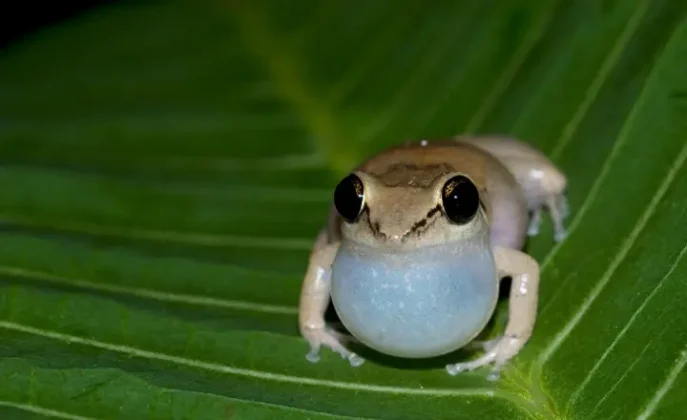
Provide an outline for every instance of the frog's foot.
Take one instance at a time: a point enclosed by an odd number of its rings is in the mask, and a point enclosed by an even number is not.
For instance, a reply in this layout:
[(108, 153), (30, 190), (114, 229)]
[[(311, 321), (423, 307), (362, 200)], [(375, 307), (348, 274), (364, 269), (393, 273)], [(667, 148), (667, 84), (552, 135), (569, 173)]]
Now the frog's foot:
[(527, 232), (528, 236), (533, 237), (538, 235), (540, 231), (540, 227), (542, 220), (542, 209), (545, 207), (549, 212), (553, 221), (554, 231), (554, 240), (557, 242), (562, 241), (567, 235), (567, 231), (564, 225), (564, 221), (570, 214), (566, 196), (563, 194), (549, 196), (544, 204), (540, 207), (533, 210), (531, 216)]
[(564, 225), (564, 221), (569, 214), (569, 209), (567, 199), (563, 193), (558, 195), (552, 195), (547, 199), (546, 206), (549, 211), (550, 212), (554, 227), (554, 241), (559, 242), (563, 240), (567, 235), (567, 231)]
[(483, 342), (490, 347), (484, 355), (472, 361), (446, 365), (446, 369), (449, 375), (453, 376), (466, 371), (471, 371), (490, 364), (493, 364), (491, 372), (488, 376), (488, 380), (495, 380), (499, 379), (501, 370), (507, 361), (515, 355), (514, 350), (522, 347), (524, 341), (520, 338), (512, 337), (505, 337), (497, 339)]
[(528, 228), (527, 235), (531, 237), (537, 236), (539, 234), (539, 230), (542, 219), (541, 214), (541, 209), (539, 208), (532, 212), (532, 214)]
[(310, 346), (310, 351), (306, 354), (306, 359), (313, 363), (317, 363), (320, 359), (319, 352), (322, 346), (326, 347), (337, 353), (343, 358), (348, 360), (352, 367), (358, 367), (364, 363), (364, 359), (346, 348), (343, 343), (345, 340), (344, 335), (333, 330), (325, 326), (324, 328), (308, 329), (304, 335)]

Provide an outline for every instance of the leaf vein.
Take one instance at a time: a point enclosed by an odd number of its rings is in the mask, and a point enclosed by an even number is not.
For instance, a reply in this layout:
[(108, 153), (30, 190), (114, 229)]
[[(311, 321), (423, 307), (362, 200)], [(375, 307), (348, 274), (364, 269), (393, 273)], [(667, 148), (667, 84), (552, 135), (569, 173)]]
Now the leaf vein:
[(687, 362), (687, 347), (681, 352), (681, 357), (676, 362), (663, 383), (650, 400), (639, 415), (637, 420), (643, 420), (648, 418), (655, 410), (665, 395), (672, 387), (675, 381)]
[(316, 386), (322, 386), (337, 389), (401, 395), (412, 395), (442, 397), (499, 397), (510, 400), (515, 397), (511, 394), (501, 390), (482, 388), (467, 389), (435, 388), (412, 388), (382, 385), (354, 383), (267, 372), (176, 356), (145, 350), (130, 346), (106, 342), (59, 332), (42, 329), (27, 325), (10, 321), (0, 321), (0, 328), (29, 334), (73, 344), (79, 344), (146, 359), (162, 361), (213, 372), (279, 382)]
[[(637, 363), (641, 360), (644, 354), (653, 343), (653, 341), (649, 340), (642, 350), (631, 364), (625, 368), (622, 374), (609, 389), (605, 393), (603, 397), (596, 403), (591, 412), (590, 418), (595, 418), (594, 415), (600, 407), (620, 384), (621, 384), (632, 370)], [(572, 404), (572, 398), (569, 403)]]
[(641, 304), (633, 314), (619, 333), (590, 370), (585, 378), (571, 395), (570, 399), (570, 404), (574, 403), (586, 386), (591, 380), (594, 375), (619, 342), (625, 335), (638, 317), (660, 289), (662, 288), (665, 282), (672, 274), (681, 261), (684, 256), (687, 252), (687, 242), (669, 269), (653, 289), (646, 297)]
[(345, 172), (358, 163), (357, 159), (352, 153), (344, 136), (341, 135), (337, 120), (331, 111), (331, 105), (307, 84), (303, 76), (304, 72), (302, 60), (296, 53), (291, 45), (286, 44), (279, 35), (273, 33), (265, 20), (265, 12), (261, 6), (242, 4), (236, 1), (230, 1), (228, 5), (233, 11), (232, 15), (248, 50), (263, 63), (277, 87), (282, 99), (298, 111), (303, 123), (314, 135), (312, 139), (316, 148), (322, 150), (328, 161), (336, 172)]
[(533, 27), (528, 33), (517, 49), (490, 91), (470, 119), (464, 130), (465, 134), (474, 134), (479, 129), (488, 115), (493, 109), (497, 102), (508, 89), (523, 64), (534, 47), (546, 32), (554, 14), (555, 6), (547, 12), (547, 16), (543, 19), (539, 25)]
[(96, 420), (95, 418), (82, 416), (47, 408), (42, 407), (32, 404), (26, 404), (10, 401), (0, 400), (0, 406), (18, 409), (48, 417), (70, 420)]
[(375, 120), (362, 129), (359, 138), (364, 142), (368, 142), (376, 136), (385, 128), (386, 128), (411, 100), (410, 96), (417, 88), (441, 62), (445, 51), (447, 51), (456, 40), (457, 36), (456, 29), (460, 32), (462, 28), (461, 26), (456, 27), (448, 25), (445, 31), (441, 37), (441, 41), (435, 43), (430, 51), (420, 60), (420, 64), (402, 86), (398, 88), (395, 96), (388, 101), (389, 105), (384, 112)]
[(0, 274), (4, 275), (34, 279), (45, 282), (76, 287), (89, 290), (130, 295), (140, 298), (199, 306), (215, 307), (287, 315), (295, 315), (299, 311), (295, 307), (267, 304), (197, 295), (170, 293), (152, 289), (127, 287), (110, 284), (100, 284), (86, 280), (63, 277), (48, 273), (30, 270), (18, 267), (0, 265)]
[(405, 5), (406, 13), (396, 14), (392, 16), (398, 19), (387, 26), (383, 32), (373, 38), (366, 45), (366, 49), (358, 55), (354, 66), (347, 71), (345, 75), (333, 84), (328, 95), (330, 102), (339, 104), (356, 88), (363, 83), (365, 75), (369, 73), (377, 66), (381, 63), (380, 58), (386, 52), (393, 48), (394, 44), (397, 40), (393, 35), (401, 35), (397, 33), (407, 27), (407, 25), (417, 18), (417, 7), (423, 4), (420, 2), (415, 2), (411, 5)]
[(88, 223), (77, 223), (61, 221), (57, 222), (41, 222), (32, 218), (0, 213), (0, 221), (24, 226), (50, 228), (60, 231), (69, 231), (91, 235), (99, 235), (131, 239), (173, 242), (189, 245), (221, 247), (233, 247), (288, 250), (310, 250), (313, 240), (297, 238), (257, 237), (245, 236), (171, 231), (167, 230), (158, 230), (141, 228)]
[[(650, 74), (647, 76), (645, 84), (639, 96), (633, 105), (620, 131), (611, 151), (604, 161), (600, 172), (586, 197), (573, 219), (568, 228), (568, 237), (572, 235), (577, 229), (585, 215), (594, 202), (620, 151), (627, 141), (630, 132), (634, 125), (635, 120), (646, 100), (648, 95), (649, 87), (657, 76), (660, 59), (660, 54), (654, 61)], [(551, 263), (560, 249), (567, 241), (560, 241), (553, 246), (544, 259), (541, 265), (542, 272)]]
[(325, 161), (322, 154), (316, 153), (286, 154), (278, 156), (268, 156), (257, 158), (253, 157), (247, 158), (213, 157), (165, 156), (157, 159), (172, 167), (181, 168), (199, 168), (230, 172), (235, 171), (268, 171), (272, 172), (281, 171), (298, 170), (318, 168), (324, 168)]
[(553, 160), (557, 159), (568, 144), (589, 109), (597, 97), (604, 83), (615, 67), (633, 34), (637, 31), (638, 27), (648, 8), (649, 2), (644, 0), (637, 8), (628, 21), (627, 25), (621, 33), (610, 53), (604, 61), (599, 71), (586, 91), (584, 99), (576, 111), (571, 119), (562, 130), (562, 134), (554, 146), (551, 156)]
[(682, 166), (687, 156), (687, 142), (672, 164), (670, 169), (664, 178), (658, 190), (643, 212), (635, 226), (621, 246), (621, 248), (605, 272), (571, 319), (560, 331), (543, 351), (537, 361), (538, 366), (541, 367), (560, 346), (574, 328), (586, 313), (609, 281), (617, 269), (623, 261), (656, 209), (659, 203), (674, 180)]

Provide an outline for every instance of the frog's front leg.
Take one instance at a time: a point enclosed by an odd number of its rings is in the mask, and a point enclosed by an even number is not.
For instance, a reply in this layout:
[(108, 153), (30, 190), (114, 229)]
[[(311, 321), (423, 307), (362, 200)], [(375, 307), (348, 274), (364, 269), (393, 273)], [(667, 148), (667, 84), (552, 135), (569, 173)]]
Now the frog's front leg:
[(328, 305), (330, 301), (331, 281), (331, 266), (339, 246), (339, 242), (327, 243), (326, 232), (322, 231), (319, 236), (312, 251), (309, 264), (302, 287), (299, 305), (299, 326), (301, 334), (310, 345), (310, 352), (306, 355), (306, 359), (314, 363), (320, 360), (319, 351), (322, 346), (329, 348), (349, 361), (352, 366), (358, 366), (365, 362), (362, 358), (349, 350), (343, 345), (343, 336), (327, 326), (324, 317)]
[(493, 363), (493, 367), (488, 379), (498, 379), (500, 371), (504, 364), (513, 357), (518, 354), (530, 337), (535, 323), (537, 309), (539, 277), (539, 267), (537, 262), (528, 255), (518, 250), (501, 247), (494, 247), (494, 254), (496, 266), (501, 277), (510, 276), (512, 280), (509, 302), (509, 318), (504, 335), (495, 342), (491, 342), (485, 354), (477, 359), (467, 362), (447, 365), (446, 368), (449, 374), (454, 375), (467, 370), (472, 370)]

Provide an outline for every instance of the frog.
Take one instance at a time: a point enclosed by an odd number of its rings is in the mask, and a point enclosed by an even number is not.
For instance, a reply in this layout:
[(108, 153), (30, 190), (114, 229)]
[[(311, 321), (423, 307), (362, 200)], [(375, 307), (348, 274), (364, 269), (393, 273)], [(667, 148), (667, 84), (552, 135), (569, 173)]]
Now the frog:
[[(532, 335), (536, 319), (540, 276), (539, 263), (523, 250), (527, 238), (538, 235), (543, 212), (547, 211), (552, 219), (554, 243), (564, 240), (567, 234), (564, 221), (569, 214), (566, 176), (544, 153), (525, 141), (509, 136), (487, 135), (458, 135), (452, 137), (406, 141), (389, 147), (369, 157), (339, 181), (335, 187), (326, 221), (314, 240), (300, 292), (298, 324), (300, 333), (310, 347), (305, 359), (316, 364), (320, 359), (320, 350), (327, 347), (357, 368), (366, 360), (351, 349), (351, 343), (361, 344), (377, 352), (401, 359), (419, 359), (445, 356), (460, 349), (481, 348), (483, 355), (466, 361), (452, 360), (444, 366), (449, 376), (491, 365), (488, 379), (498, 379), (504, 366), (522, 350)], [(476, 340), (496, 311), (500, 286), (504, 278), (511, 278), (507, 320), (502, 335), (489, 340)], [(330, 302), (347, 334), (324, 320)]]

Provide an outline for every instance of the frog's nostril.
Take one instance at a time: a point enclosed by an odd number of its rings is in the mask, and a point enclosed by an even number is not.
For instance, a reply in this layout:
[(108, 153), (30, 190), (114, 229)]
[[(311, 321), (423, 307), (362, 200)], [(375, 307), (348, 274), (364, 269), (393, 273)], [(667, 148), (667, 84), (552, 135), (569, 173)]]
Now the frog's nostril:
[(389, 227), (382, 227), (379, 231), (381, 237), (388, 242), (399, 242), (403, 239), (404, 235), (403, 230), (399, 228)]

